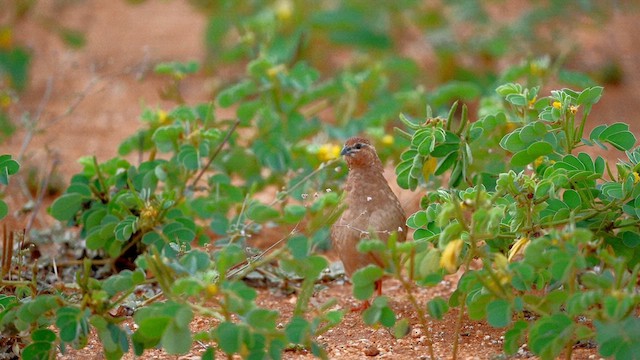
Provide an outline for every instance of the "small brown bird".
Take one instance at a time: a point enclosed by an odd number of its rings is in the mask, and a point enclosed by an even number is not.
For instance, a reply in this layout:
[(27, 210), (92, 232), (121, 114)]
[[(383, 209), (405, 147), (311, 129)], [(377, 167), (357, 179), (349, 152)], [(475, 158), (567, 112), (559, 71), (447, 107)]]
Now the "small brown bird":
[[(348, 176), (344, 187), (346, 207), (339, 220), (332, 226), (331, 237), (334, 245), (344, 266), (347, 275), (351, 276), (358, 269), (371, 264), (376, 264), (384, 269), (385, 265), (374, 253), (362, 253), (357, 250), (357, 246), (361, 239), (377, 238), (385, 242), (393, 232), (397, 232), (398, 241), (405, 241), (407, 230), (405, 213), (398, 199), (389, 186), (383, 175), (383, 166), (374, 148), (368, 140), (360, 137), (354, 137), (347, 140), (340, 154), (344, 157), (349, 169)], [(382, 291), (382, 279), (375, 284), (379, 296)]]

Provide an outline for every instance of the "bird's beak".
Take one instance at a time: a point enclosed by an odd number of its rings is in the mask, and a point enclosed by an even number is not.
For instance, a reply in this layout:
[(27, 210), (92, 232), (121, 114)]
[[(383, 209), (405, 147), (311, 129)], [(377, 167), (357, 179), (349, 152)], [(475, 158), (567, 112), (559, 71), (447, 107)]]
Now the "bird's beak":
[(351, 153), (352, 148), (347, 146), (344, 146), (340, 153), (341, 157), (342, 156), (350, 155)]

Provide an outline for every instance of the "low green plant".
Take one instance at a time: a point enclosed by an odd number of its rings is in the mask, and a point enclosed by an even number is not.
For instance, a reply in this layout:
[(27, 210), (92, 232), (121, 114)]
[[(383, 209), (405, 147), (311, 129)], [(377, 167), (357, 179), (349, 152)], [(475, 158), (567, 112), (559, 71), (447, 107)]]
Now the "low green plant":
[[(493, 327), (505, 329), (504, 352), (512, 356), (525, 342), (533, 353), (545, 359), (552, 359), (563, 354), (570, 359), (574, 345), (580, 342), (595, 341), (601, 355), (623, 359), (632, 358), (637, 348), (639, 320), (636, 315), (640, 299), (637, 292), (640, 252), (639, 242), (640, 150), (627, 124), (621, 123), (598, 125), (586, 137), (587, 117), (602, 95), (603, 87), (590, 87), (578, 92), (568, 89), (550, 91), (550, 96), (541, 97), (538, 88), (526, 88), (514, 82), (497, 87), (496, 94), (503, 104), (472, 123), (465, 107), (457, 127), (452, 127), (456, 106), (452, 108), (447, 118), (432, 117), (429, 109), (426, 121), (417, 121), (402, 115), (411, 142), (396, 170), (400, 187), (415, 189), (437, 176), (448, 176), (449, 189), (429, 190), (422, 200), (422, 209), (409, 216), (407, 225), (415, 230), (413, 243), (395, 244), (375, 248), (398, 264), (412, 251), (416, 252), (414, 266), (408, 270), (419, 286), (434, 286), (448, 274), (463, 271), (456, 289), (448, 299), (436, 298), (425, 304), (430, 317), (440, 319), (452, 308), (459, 308), (458, 333), (465, 313), (473, 320), (484, 320)], [(383, 275), (382, 270), (371, 266), (354, 274), (354, 296), (365, 299), (373, 293), (357, 291)], [(604, 157), (577, 151), (595, 147), (623, 151), (627, 159), (618, 161), (614, 166)], [(394, 272), (411, 295), (411, 284), (399, 270)], [(424, 305), (413, 301), (417, 311), (422, 314)], [(453, 351), (455, 359), (459, 338), (455, 336)], [(391, 327), (395, 321), (384, 322), (381, 316), (379, 322)], [(390, 311), (383, 306), (379, 316)], [(383, 318), (395, 319), (391, 314)]]
[(11, 155), (6, 154), (0, 156), (0, 184), (3, 187), (3, 191), (0, 191), (0, 220), (7, 216), (9, 209), (8, 205), (3, 199), (5, 194), (4, 187), (9, 186), (9, 178), (14, 175), (19, 171), (20, 165), (16, 160), (12, 159)]

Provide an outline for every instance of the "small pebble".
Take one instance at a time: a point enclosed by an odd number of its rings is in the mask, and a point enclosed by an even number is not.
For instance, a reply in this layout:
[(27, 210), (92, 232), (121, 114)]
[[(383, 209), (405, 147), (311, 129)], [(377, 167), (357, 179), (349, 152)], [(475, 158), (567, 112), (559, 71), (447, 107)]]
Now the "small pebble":
[(376, 356), (380, 354), (380, 350), (376, 347), (372, 345), (368, 346), (364, 349), (364, 354), (367, 356), (371, 357)]

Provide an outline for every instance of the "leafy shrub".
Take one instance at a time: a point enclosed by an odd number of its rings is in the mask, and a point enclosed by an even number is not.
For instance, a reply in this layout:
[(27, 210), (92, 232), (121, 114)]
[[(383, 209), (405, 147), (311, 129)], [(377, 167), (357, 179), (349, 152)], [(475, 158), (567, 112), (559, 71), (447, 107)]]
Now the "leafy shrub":
[[(215, 2), (191, 1), (210, 17), (206, 37), (209, 53), (203, 69), (210, 71), (225, 62), (234, 62), (247, 69), (241, 76), (225, 78), (212, 103), (187, 105), (179, 90), (182, 79), (201, 70), (197, 62), (158, 64), (156, 73), (169, 77), (161, 97), (177, 102), (172, 110), (145, 108), (142, 114), (143, 128), (119, 145), (118, 156), (103, 162), (89, 156), (80, 160), (85, 169), (74, 176), (66, 192), (49, 207), (52, 216), (70, 226), (78, 226), (89, 253), (76, 277), (77, 292), (38, 293), (35, 286), (0, 296), (0, 329), (4, 338), (22, 338), (24, 358), (51, 358), (57, 349), (84, 348), (91, 328), (98, 334), (106, 358), (117, 359), (132, 349), (136, 356), (158, 346), (175, 355), (188, 351), (196, 340), (210, 343), (202, 358), (213, 358), (215, 351), (254, 358), (280, 358), (283, 350), (298, 345), (326, 358), (315, 338), (340, 322), (344, 312), (331, 310), (334, 300), (310, 310), (309, 303), (316, 279), (328, 263), (314, 251), (326, 244), (328, 227), (340, 211), (339, 197), (334, 190), (345, 170), (329, 171), (341, 148), (333, 141), (364, 132), (375, 140), (383, 159), (401, 154), (397, 172), (399, 186), (414, 190), (431, 181), (450, 185), (424, 196), (421, 210), (410, 216), (407, 224), (415, 230), (415, 242), (383, 244), (374, 240), (361, 243), (360, 250), (382, 252), (392, 265), (391, 274), (400, 280), (423, 325), (428, 316), (439, 320), (454, 306), (505, 331), (505, 352), (511, 354), (528, 338), (529, 349), (543, 358), (553, 358), (579, 341), (595, 339), (603, 356), (628, 357), (637, 347), (637, 262), (638, 172), (640, 153), (626, 124), (600, 125), (585, 139), (585, 120), (603, 92), (582, 75), (560, 69), (559, 79), (588, 88), (582, 91), (560, 90), (540, 98), (539, 85), (561, 65), (550, 61), (561, 51), (545, 47), (552, 57), (531, 58), (500, 73), (497, 60), (519, 57), (535, 47), (536, 26), (588, 12), (591, 2), (572, 3), (536, 4), (516, 21), (497, 26), (476, 0), (428, 4), (418, 1), (390, 2), (373, 10), (368, 2), (357, 1), (302, 3), (291, 1)], [(256, 305), (257, 292), (240, 280), (245, 274), (278, 260), (284, 279), (301, 282), (293, 316), (277, 327), (278, 313)], [(417, 30), (434, 44), (437, 68), (424, 71), (417, 62), (403, 55), (403, 35)], [(375, 299), (362, 316), (366, 324), (392, 327), (397, 337), (407, 334), (408, 320), (396, 318), (385, 297)], [(414, 286), (432, 286), (461, 267), (465, 272), (450, 299), (436, 298), (420, 305), (410, 292)], [(400, 137), (389, 136), (397, 113), (416, 113), (428, 103), (439, 113), (457, 99), (472, 101), (480, 98), (477, 120), (472, 122), (467, 108), (451, 107), (446, 118), (436, 117), (429, 107), (425, 121), (402, 115)], [(248, 238), (271, 226), (295, 229), (278, 241), (287, 245), (257, 256), (246, 248)], [(124, 324), (124, 316), (114, 316), (123, 305), (139, 300), (132, 296), (145, 283), (155, 283), (162, 292), (135, 309), (133, 334)], [(353, 275), (355, 298), (366, 299), (373, 295), (373, 283), (389, 270), (370, 266)], [(628, 160), (612, 166), (605, 159), (577, 151), (593, 145), (625, 151)], [(28, 56), (19, 52), (7, 73), (6, 52), (0, 52), (0, 71), (19, 80), (27, 76)], [(188, 327), (195, 316), (212, 318), (212, 330), (193, 333)], [(96, 263), (107, 262), (115, 272), (105, 279), (94, 279)], [(17, 162), (1, 156), (0, 167), (6, 179), (17, 171)], [(82, 45), (82, 35), (61, 27), (57, 32), (72, 44)], [(350, 57), (349, 67), (338, 66), (328, 53)], [(218, 107), (235, 110), (234, 119), (216, 117)], [(456, 31), (460, 23), (476, 30), (461, 39)], [(256, 199), (259, 192), (275, 195), (272, 202)], [(524, 86), (512, 82), (526, 78)], [(409, 267), (409, 278), (400, 270)]]
[[(538, 98), (539, 88), (525, 88), (518, 84), (509, 83), (496, 88), (503, 105), (471, 123), (464, 108), (458, 129), (452, 127), (456, 105), (446, 118), (433, 118), (429, 112), (426, 122), (403, 117), (412, 141), (396, 169), (399, 185), (413, 190), (433, 177), (447, 175), (450, 188), (428, 192), (422, 199), (422, 209), (408, 217), (408, 226), (415, 229), (414, 244), (389, 244), (384, 253), (398, 264), (402, 263), (400, 255), (416, 251), (414, 267), (409, 269), (420, 286), (434, 286), (448, 274), (464, 269), (457, 288), (448, 299), (433, 299), (427, 305), (428, 313), (437, 320), (452, 307), (466, 310), (472, 320), (485, 320), (495, 328), (505, 328), (504, 353), (514, 354), (525, 341), (532, 352), (545, 359), (557, 358), (563, 351), (570, 356), (574, 345), (582, 341), (597, 341), (601, 355), (628, 359), (634, 350), (637, 332), (628, 333), (639, 324), (635, 314), (640, 303), (636, 281), (640, 268), (638, 246), (639, 149), (627, 124), (598, 125), (585, 137), (586, 122), (592, 107), (601, 98), (603, 87), (591, 87), (579, 92), (567, 89), (552, 91), (550, 96)], [(576, 150), (596, 146), (625, 151), (627, 161), (619, 161), (614, 168), (603, 157)], [(360, 297), (357, 290), (383, 274), (373, 268), (361, 269), (354, 277), (354, 296), (368, 299), (371, 291)], [(400, 272), (395, 274), (411, 292), (409, 283)]]

